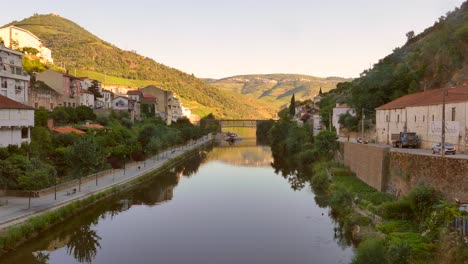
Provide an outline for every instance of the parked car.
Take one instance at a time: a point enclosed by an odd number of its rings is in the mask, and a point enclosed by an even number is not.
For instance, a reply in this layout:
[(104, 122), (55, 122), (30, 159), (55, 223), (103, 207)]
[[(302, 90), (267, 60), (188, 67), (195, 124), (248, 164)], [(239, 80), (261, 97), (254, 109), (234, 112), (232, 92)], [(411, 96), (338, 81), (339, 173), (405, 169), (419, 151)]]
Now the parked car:
[(358, 143), (364, 144), (368, 144), (368, 140), (365, 138), (358, 137), (357, 140)]
[[(449, 143), (445, 143), (445, 154), (451, 154), (455, 155), (456, 154), (456, 150), (454, 146), (453, 145)], [(440, 142), (438, 143), (433, 144), (432, 149), (432, 153), (434, 154), (436, 153), (441, 154), (442, 149), (442, 145)]]

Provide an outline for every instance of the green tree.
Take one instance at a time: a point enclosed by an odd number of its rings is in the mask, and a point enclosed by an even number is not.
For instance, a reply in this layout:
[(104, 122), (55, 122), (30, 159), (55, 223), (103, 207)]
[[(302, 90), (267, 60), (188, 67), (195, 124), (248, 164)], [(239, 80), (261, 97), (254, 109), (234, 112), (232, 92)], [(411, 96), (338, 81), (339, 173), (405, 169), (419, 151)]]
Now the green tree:
[(91, 85), (88, 89), (88, 91), (89, 91), (93, 93), (95, 98), (101, 98), (104, 96), (100, 93), (99, 88), (99, 82), (97, 80), (93, 80)]
[(289, 107), (289, 114), (290, 116), (294, 116), (295, 114), (295, 110), (296, 106), (295, 101), (295, 95), (294, 92), (291, 98), (291, 101)]
[(67, 164), (69, 165), (73, 173), (74, 177), (80, 179), (80, 189), (81, 187), (81, 177), (97, 172), (99, 168), (101, 168), (107, 155), (105, 151), (97, 144), (93, 137), (82, 137), (71, 146), (65, 154)]
[(45, 108), (41, 107), (41, 108), (35, 110), (34, 112), (34, 116), (35, 126), (38, 126), (47, 127), (48, 117), (48, 112)]
[(320, 156), (324, 157), (331, 158), (336, 150), (338, 149), (338, 143), (336, 140), (336, 136), (335, 132), (321, 130), (318, 134), (315, 139), (315, 145), (314, 147), (317, 152)]

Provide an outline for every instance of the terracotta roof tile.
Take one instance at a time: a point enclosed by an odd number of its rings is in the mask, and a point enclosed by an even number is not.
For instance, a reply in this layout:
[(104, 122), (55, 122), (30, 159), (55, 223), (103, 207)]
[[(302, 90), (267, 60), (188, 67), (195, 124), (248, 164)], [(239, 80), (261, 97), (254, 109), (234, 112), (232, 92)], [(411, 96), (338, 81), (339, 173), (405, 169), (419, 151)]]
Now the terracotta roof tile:
[(19, 109), (34, 110), (34, 108), (18, 102), (7, 97), (0, 95), (0, 109)]
[(87, 124), (89, 125), (84, 125), (84, 127), (89, 128), (99, 129), (103, 129), (105, 127), (99, 124)]
[(65, 126), (67, 127), (59, 127), (53, 128), (53, 131), (57, 133), (63, 134), (64, 133), (73, 133), (82, 134), (86, 134), (86, 132), (74, 128), (69, 126)]
[[(436, 89), (433, 90), (411, 94), (401, 97), (395, 100), (381, 106), (375, 109), (378, 110), (399, 109), (412, 106), (416, 106), (433, 105), (442, 104), (443, 98), (443, 92), (445, 89)], [(446, 88), (448, 93), (445, 98), (445, 103), (450, 103), (463, 102), (468, 101), (468, 85), (462, 85), (460, 86)]]
[(127, 90), (127, 95), (142, 95), (142, 91), (138, 90), (129, 90), (128, 92)]
[(350, 108), (350, 106), (349, 105), (345, 103), (346, 104), (341, 104), (336, 107), (337, 108)]

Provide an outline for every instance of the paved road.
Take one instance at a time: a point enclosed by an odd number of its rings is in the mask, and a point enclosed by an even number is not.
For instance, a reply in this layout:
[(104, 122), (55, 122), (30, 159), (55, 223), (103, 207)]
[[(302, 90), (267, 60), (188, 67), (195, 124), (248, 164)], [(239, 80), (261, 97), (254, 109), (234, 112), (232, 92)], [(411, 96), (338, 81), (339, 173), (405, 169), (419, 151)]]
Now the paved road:
[(128, 166), (124, 169), (115, 170), (107, 175), (99, 178), (97, 187), (95, 181), (89, 181), (81, 184), (81, 191), (74, 194), (70, 194), (75, 187), (78, 191), (78, 186), (72, 187), (66, 190), (57, 192), (57, 199), (55, 200), (55, 193), (36, 198), (32, 198), (31, 206), (28, 210), (28, 198), (18, 197), (1, 197), (0, 201), (6, 205), (0, 206), (0, 230), (4, 228), (24, 221), (28, 218), (44, 212), (49, 211), (64, 205), (72, 201), (85, 198), (90, 195), (128, 181), (159, 167), (171, 158), (178, 156), (189, 150), (204, 144), (210, 141), (207, 136), (197, 141), (194, 141), (183, 147), (174, 148), (166, 151), (157, 156), (148, 159), (133, 166)]
[[(410, 153), (414, 154), (430, 156), (442, 156), (439, 154), (432, 154), (432, 150), (424, 149), (401, 148), (395, 148), (389, 145), (383, 144), (376, 144), (370, 143), (369, 145), (385, 147), (390, 147), (392, 152)], [(445, 155), (445, 157), (449, 158), (464, 159), (468, 159), (468, 155), (466, 154), (456, 153), (458, 154), (452, 155)], [(343, 137), (341, 137), (337, 140), (343, 142), (347, 141), (347, 138)], [(352, 138), (348, 141), (358, 144), (355, 138)]]

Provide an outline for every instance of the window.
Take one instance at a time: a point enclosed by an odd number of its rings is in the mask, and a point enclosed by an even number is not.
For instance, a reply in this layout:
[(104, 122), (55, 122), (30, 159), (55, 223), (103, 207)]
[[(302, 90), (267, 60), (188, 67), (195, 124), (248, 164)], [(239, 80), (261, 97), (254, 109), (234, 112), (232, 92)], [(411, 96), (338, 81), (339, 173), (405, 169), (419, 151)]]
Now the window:
[(38, 102), (35, 102), (34, 104), (34, 108), (36, 108), (37, 110), (38, 106)]
[(455, 121), (456, 113), (456, 108), (454, 107), (452, 107), (452, 114), (451, 118), (452, 120), (450, 121)]
[(1, 88), (7, 88), (7, 82), (6, 78), (2, 78), (0, 79), (1, 83)]
[(397, 118), (397, 123), (398, 123), (400, 118), (398, 117), (400, 117), (398, 113)]
[(22, 139), (26, 139), (29, 138), (29, 129), (27, 128), (22, 128), (21, 133), (21, 137)]
[(417, 120), (416, 114), (414, 117), (414, 122), (418, 121)]
[(425, 122), (425, 116), (423, 114), (423, 118), (422, 121)]
[(432, 121), (434, 121), (434, 115), (432, 115)]
[(389, 115), (386, 115), (386, 120), (385, 118), (386, 122), (387, 122), (391, 121), (389, 119)]

